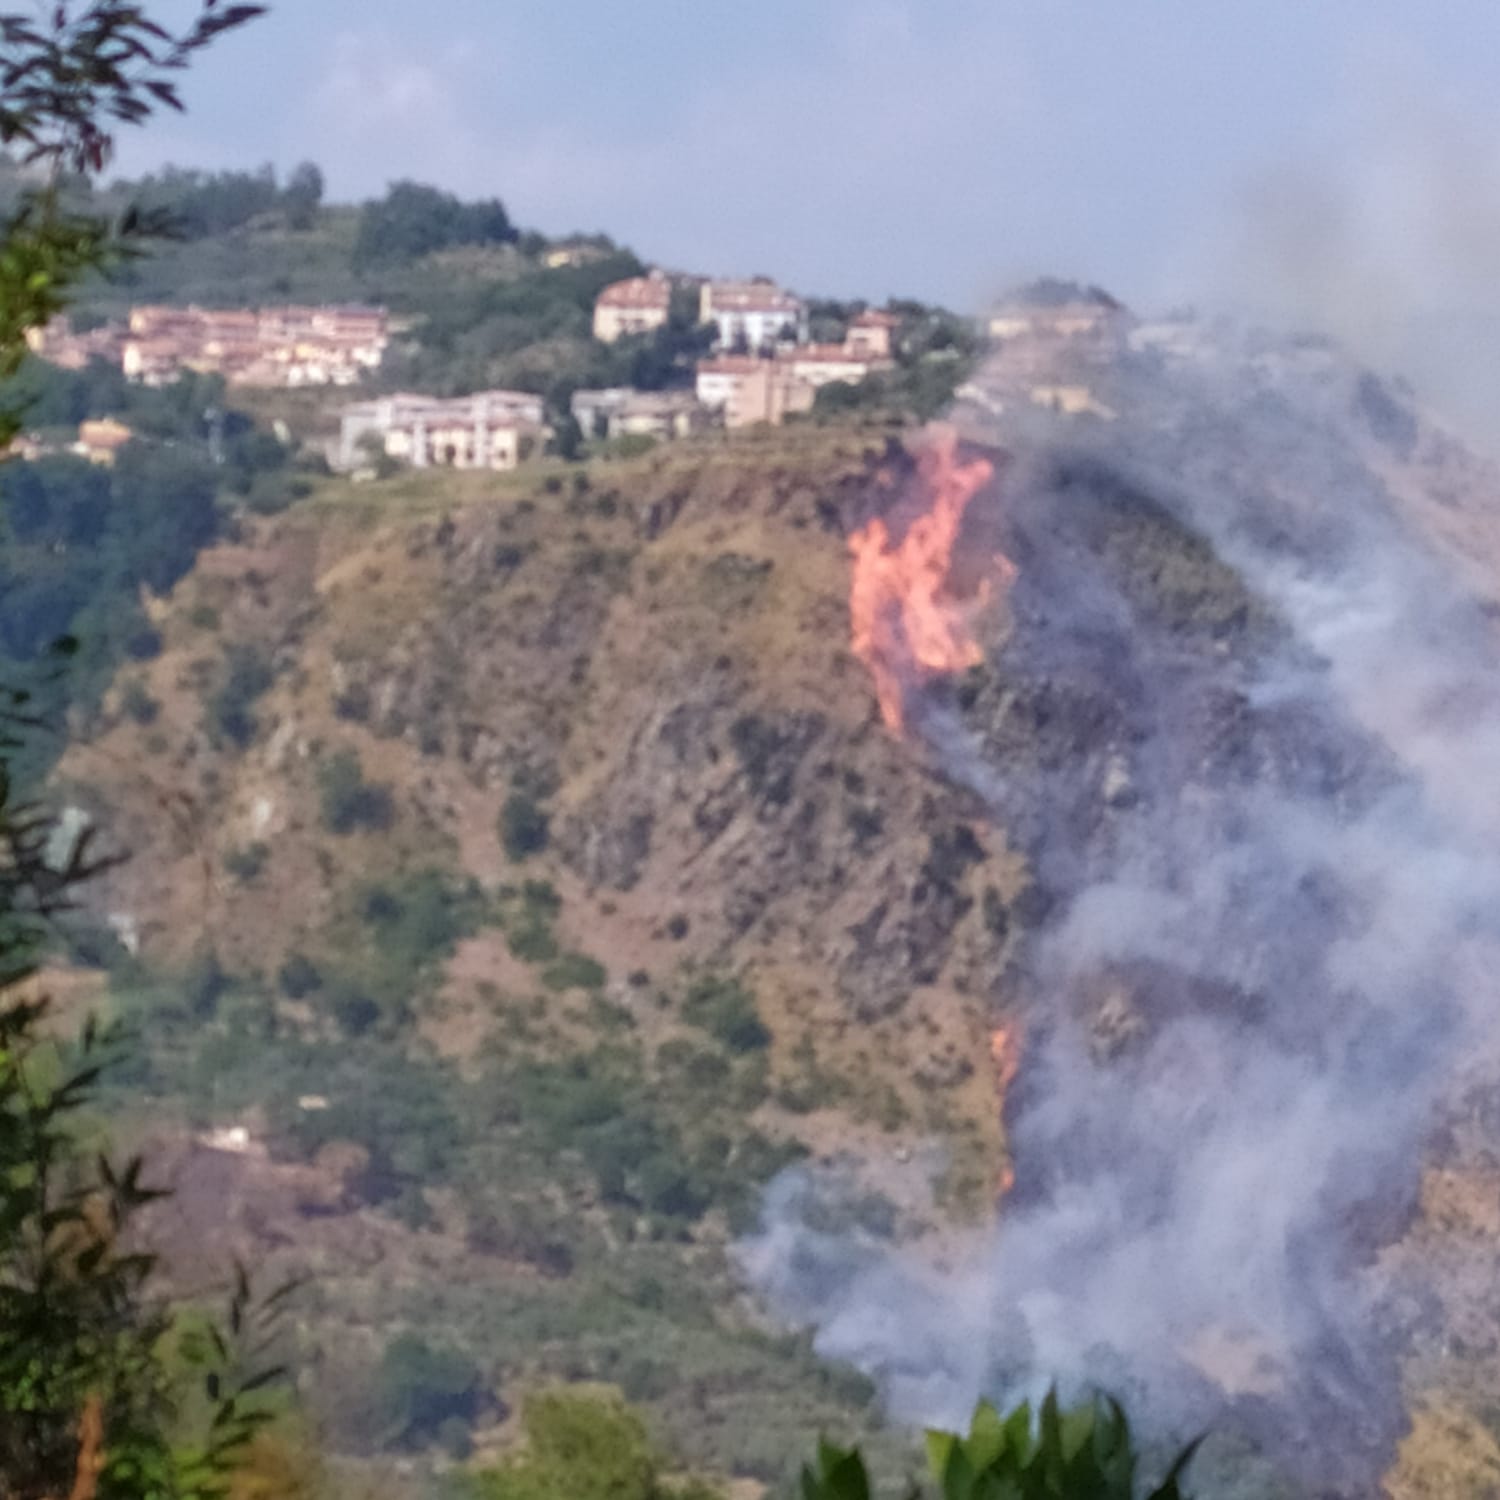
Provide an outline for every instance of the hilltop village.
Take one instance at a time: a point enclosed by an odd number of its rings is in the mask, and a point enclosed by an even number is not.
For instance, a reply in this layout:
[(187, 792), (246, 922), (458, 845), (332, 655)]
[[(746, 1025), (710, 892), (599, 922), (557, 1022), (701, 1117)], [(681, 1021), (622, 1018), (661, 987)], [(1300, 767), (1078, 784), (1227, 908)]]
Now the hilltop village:
[[(511, 470), (533, 458), (590, 443), (636, 445), (676, 440), (710, 431), (771, 426), (880, 399), (902, 372), (939, 370), (937, 391), (994, 412), (1000, 396), (957, 378), (967, 372), (961, 349), (930, 349), (909, 337), (910, 305), (894, 303), (884, 310), (858, 304), (841, 319), (813, 315), (818, 306), (766, 277), (720, 280), (654, 269), (605, 284), (593, 301), (591, 336), (601, 350), (668, 339), (689, 352), (664, 381), (573, 388), (560, 403), (529, 390), (494, 388), (450, 394), (399, 388), (389, 356), (419, 336), (418, 320), (395, 316), (384, 306), (345, 304), (217, 308), (139, 304), (121, 318), (78, 329), (63, 319), (31, 335), (31, 350), (41, 361), (74, 372), (107, 365), (141, 388), (163, 389), (187, 375), (217, 378), (230, 390), (360, 395), (350, 402), (319, 401), (325, 435), (319, 445), (332, 471), (363, 479), (395, 467)], [(1069, 416), (1112, 417), (1085, 376), (1059, 383), (1058, 370), (1102, 363), (1124, 348), (1170, 350), (1191, 334), (1191, 322), (1143, 327), (1101, 290), (1048, 279), (1022, 289), (966, 328), (966, 339), (1002, 352), (1006, 402), (1018, 398)], [(17, 457), (69, 451), (106, 466), (132, 434), (127, 424), (111, 419), (82, 423), (70, 444), (36, 432), (17, 440)], [(544, 262), (553, 272), (588, 262), (584, 250), (566, 247), (549, 251)]]

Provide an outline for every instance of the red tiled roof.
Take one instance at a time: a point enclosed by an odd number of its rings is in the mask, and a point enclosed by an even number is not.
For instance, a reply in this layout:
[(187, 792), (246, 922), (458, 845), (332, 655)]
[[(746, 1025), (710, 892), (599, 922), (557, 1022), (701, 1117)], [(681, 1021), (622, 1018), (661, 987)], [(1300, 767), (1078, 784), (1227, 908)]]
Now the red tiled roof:
[(598, 297), (598, 306), (661, 310), (669, 309), (671, 292), (670, 284), (664, 278), (645, 276), (628, 279), (605, 287)]
[(726, 355), (700, 361), (696, 368), (698, 374), (717, 374), (721, 375), (740, 374), (750, 374), (768, 366), (773, 362), (751, 355)]
[(801, 300), (770, 282), (714, 282), (709, 285), (710, 306), (714, 312), (796, 312), (802, 309)]
[(869, 356), (859, 351), (852, 351), (841, 344), (810, 344), (790, 348), (783, 351), (781, 357), (791, 362), (869, 364)]

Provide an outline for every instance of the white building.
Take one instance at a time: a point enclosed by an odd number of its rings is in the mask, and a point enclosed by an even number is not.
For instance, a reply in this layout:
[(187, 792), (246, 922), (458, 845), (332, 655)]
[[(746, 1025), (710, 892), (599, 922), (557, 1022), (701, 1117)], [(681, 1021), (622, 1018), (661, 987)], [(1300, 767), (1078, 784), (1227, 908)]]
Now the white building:
[(1193, 317), (1181, 317), (1140, 324), (1131, 330), (1128, 336), (1129, 347), (1136, 353), (1154, 353), (1168, 360), (1188, 361), (1202, 357), (1208, 350), (1209, 344), (1203, 325)]
[(387, 455), (417, 468), (440, 466), (510, 470), (531, 454), (545, 436), (543, 399), (528, 393), (498, 390), (447, 400), (405, 393), (345, 407), (333, 464), (346, 472), (366, 465), (373, 437)]
[(719, 347), (732, 351), (742, 348), (752, 352), (771, 348), (781, 341), (804, 341), (807, 337), (807, 311), (803, 302), (768, 279), (758, 278), (750, 281), (711, 281), (704, 284), (700, 293), (700, 322), (716, 324)]
[(1028, 394), (1032, 403), (1063, 415), (1073, 416), (1090, 415), (1112, 421), (1118, 413), (1097, 399), (1090, 387), (1079, 384), (1045, 384), (1032, 387)]
[(709, 424), (710, 414), (692, 391), (643, 392), (621, 387), (576, 392), (571, 403), (572, 414), (587, 439), (612, 439), (629, 435), (641, 435), (664, 439), (682, 437), (703, 429)]
[(1002, 342), (1013, 340), (1080, 340), (1124, 337), (1133, 321), (1127, 309), (1103, 290), (1043, 279), (993, 309), (986, 323), (990, 339)]
[(706, 409), (724, 411), (743, 386), (746, 380), (756, 374), (764, 362), (755, 356), (740, 356), (726, 355), (700, 361), (696, 368), (696, 397)]

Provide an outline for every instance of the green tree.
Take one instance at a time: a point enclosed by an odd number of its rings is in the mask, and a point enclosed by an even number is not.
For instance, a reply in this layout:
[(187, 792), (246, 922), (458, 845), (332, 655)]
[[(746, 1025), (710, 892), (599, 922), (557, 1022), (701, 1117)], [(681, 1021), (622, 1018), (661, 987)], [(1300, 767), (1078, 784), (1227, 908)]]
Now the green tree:
[(503, 205), (498, 199), (466, 204), (450, 193), (411, 181), (392, 183), (384, 198), (367, 203), (362, 210), (354, 251), (355, 266), (362, 267), (407, 263), (440, 250), (467, 245), (505, 244), (518, 238)]
[(470, 1358), (451, 1348), (431, 1345), (415, 1333), (405, 1333), (392, 1340), (385, 1349), (379, 1376), (379, 1395), (385, 1442), (411, 1447), (431, 1443), (446, 1425), (456, 1422), (468, 1428), (479, 1415), (487, 1394), (477, 1366)]
[[(90, 1114), (107, 1040), (91, 1027), (73, 1049), (44, 1034), (48, 1005), (29, 989), (55, 917), (92, 869), (86, 837), (62, 859), (49, 852), (54, 827), (41, 808), (15, 800), (9, 769), (17, 749), (15, 731), (35, 723), (29, 701), (15, 690), (0, 694), (0, 1489), (22, 1500), (73, 1494), (104, 1497), (215, 1497), (227, 1493), (229, 1470), (267, 1419), (263, 1391), (277, 1372), (244, 1365), (262, 1353), (269, 1307), (254, 1310), (245, 1277), (238, 1280), (226, 1331), (202, 1317), (186, 1327), (152, 1287), (156, 1261), (136, 1244), (139, 1213), (157, 1194), (144, 1184), (141, 1160), (117, 1162), (90, 1149)], [(262, 7), (205, 0), (196, 23), (174, 35), (122, 0), (0, 13), (0, 146), (18, 149), (33, 174), (0, 209), (0, 379), (20, 367), (27, 332), (62, 309), (71, 286), (127, 249), (142, 224), (81, 216), (64, 205), (66, 175), (96, 173), (109, 162), (116, 125), (140, 123), (160, 106), (180, 108), (171, 75), (214, 38), (259, 14)], [(188, 1430), (177, 1419), (188, 1374), (200, 1380), (205, 1424)], [(89, 528), (73, 501), (33, 525)], [(13, 436), (20, 414), (0, 411), (0, 445)]]
[(663, 1462), (652, 1446), (640, 1418), (611, 1392), (560, 1389), (529, 1396), (523, 1410), (526, 1450), (500, 1465), (480, 1471), (471, 1483), (478, 1500), (664, 1500), (668, 1495), (684, 1500), (711, 1500), (718, 1492), (701, 1481), (668, 1480)]
[[(263, 1391), (279, 1372), (261, 1367), (279, 1297), (256, 1309), (242, 1274), (232, 1301), (227, 1330), (198, 1315), (186, 1324), (152, 1287), (157, 1261), (139, 1246), (138, 1216), (160, 1193), (145, 1185), (141, 1158), (118, 1162), (91, 1149), (92, 1106), (113, 1038), (89, 1025), (76, 1046), (64, 1046), (45, 1034), (48, 1003), (30, 990), (54, 917), (68, 906), (73, 889), (95, 869), (86, 837), (61, 859), (50, 848), (54, 824), (38, 807), (14, 802), (3, 768), (14, 741), (6, 729), (22, 720), (13, 707), (0, 724), (0, 1483), (7, 1495), (29, 1500), (68, 1494), (85, 1474), (103, 1500), (140, 1496), (211, 1497), (224, 1493), (233, 1462), (269, 1418)], [(175, 1417), (193, 1380), (200, 1381), (206, 1416), (202, 1426), (188, 1430)]]
[(283, 207), (285, 198), (278, 186), (274, 169), (267, 165), (255, 171), (229, 171), (209, 173), (169, 166), (157, 174), (111, 187), (106, 199), (132, 203), (158, 217), (177, 239), (195, 240), (228, 233)]
[(129, 443), (120, 453), (114, 471), (114, 493), (119, 506), (115, 521), (129, 572), (159, 593), (170, 589), (191, 567), (199, 550), (215, 538), (219, 526), (214, 469), (204, 456), (169, 446), (158, 447)]
[(274, 674), (270, 663), (261, 651), (247, 644), (234, 644), (227, 650), (222, 683), (209, 704), (209, 717), (212, 728), (239, 749), (245, 749), (253, 740), (258, 728), (254, 707), (256, 700), (270, 688), (274, 681)]
[(389, 827), (395, 813), (389, 787), (365, 782), (359, 755), (353, 750), (342, 750), (329, 757), (318, 769), (318, 785), (323, 823), (329, 831), (342, 835), (361, 830), (379, 831)]
[(288, 227), (295, 231), (305, 231), (312, 228), (323, 199), (325, 187), (322, 171), (313, 163), (305, 161), (295, 169), (285, 188), (282, 196)]
[(507, 855), (512, 861), (519, 862), (546, 849), (550, 840), (550, 818), (545, 809), (525, 790), (517, 790), (508, 797), (503, 805), (499, 822), (500, 839)]
[(754, 995), (737, 979), (708, 975), (695, 979), (684, 1000), (683, 1019), (713, 1035), (733, 1052), (747, 1052), (767, 1048), (772, 1036), (759, 1015)]
[(553, 436), (551, 442), (551, 450), (558, 457), (569, 462), (578, 461), (582, 456), (584, 437), (581, 426), (569, 410), (553, 422)]
[[(114, 468), (104, 470), (70, 455), (0, 463), (0, 683), (30, 686), (37, 695), (32, 708), (58, 724), (74, 705), (87, 711), (99, 702), (124, 657), (153, 655), (157, 641), (141, 608), (142, 585), (158, 591), (168, 588), (190, 568), (200, 548), (218, 534), (221, 523), (215, 471), (204, 455), (185, 445), (153, 445), (139, 441), (126, 446)], [(28, 784), (43, 773), (61, 747), (57, 736), (35, 736), (10, 769)], [(84, 646), (63, 670), (51, 654), (52, 643), (64, 636), (78, 637)]]

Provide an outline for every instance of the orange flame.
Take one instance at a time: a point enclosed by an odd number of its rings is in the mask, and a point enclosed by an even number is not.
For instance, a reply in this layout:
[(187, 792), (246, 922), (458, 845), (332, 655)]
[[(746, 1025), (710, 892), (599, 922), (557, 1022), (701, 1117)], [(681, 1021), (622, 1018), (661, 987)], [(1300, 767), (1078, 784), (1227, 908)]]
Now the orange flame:
[(1003, 1104), (1009, 1089), (1018, 1074), (1020, 1062), (1020, 1036), (1016, 1027), (1000, 1026), (991, 1031), (990, 1050), (994, 1065), (997, 1090)]
[[(968, 504), (993, 476), (993, 465), (984, 459), (958, 460), (956, 433), (943, 429), (918, 457), (918, 470), (931, 502), (930, 510), (912, 522), (899, 542), (893, 541), (885, 521), (876, 517), (848, 539), (854, 565), (850, 598), (852, 649), (871, 670), (883, 719), (889, 730), (900, 735), (905, 721), (905, 684), (910, 675), (949, 675), (980, 663), (983, 654), (972, 633), (972, 619), (990, 601), (996, 579), (985, 579), (971, 599), (959, 601), (946, 592), (952, 556)], [(1006, 558), (996, 558), (1002, 588), (1014, 577), (1014, 567)]]
[[(1019, 1072), (1021, 1053), (1021, 1037), (1018, 1027), (1001, 1025), (991, 1032), (990, 1045), (997, 1094), (1002, 1111), (1010, 1088)], [(1012, 1163), (1008, 1156), (999, 1170), (997, 1185), (997, 1197), (1003, 1199), (1014, 1187), (1015, 1175)]]

